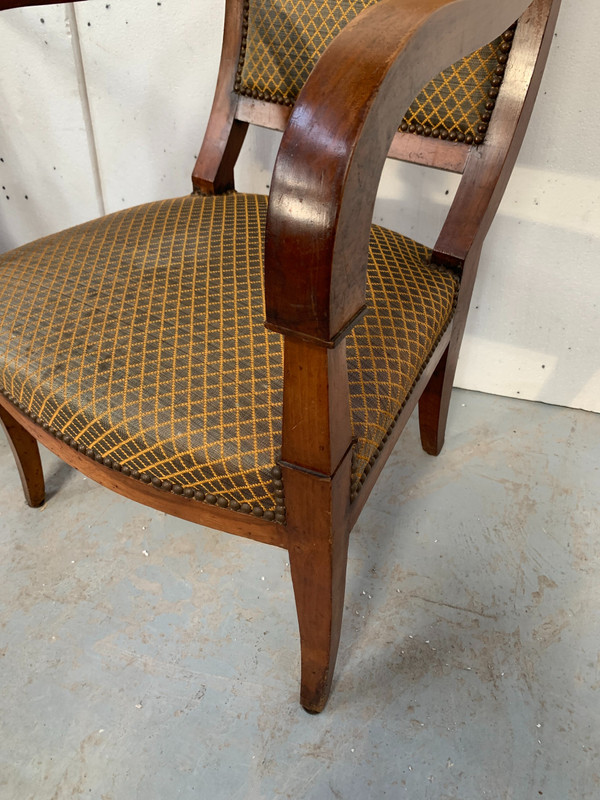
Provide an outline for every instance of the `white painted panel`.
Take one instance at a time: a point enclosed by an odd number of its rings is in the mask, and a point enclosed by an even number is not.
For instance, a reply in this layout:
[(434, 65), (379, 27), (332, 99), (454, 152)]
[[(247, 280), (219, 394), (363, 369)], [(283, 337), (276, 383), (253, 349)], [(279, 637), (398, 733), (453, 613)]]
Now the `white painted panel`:
[(98, 215), (99, 211), (94, 186), (72, 42), (66, 15), (68, 7), (52, 5), (38, 8), (16, 9), (0, 13), (0, 163), (0, 251)]
[(600, 334), (600, 157), (596, 132), (600, 127), (600, 92), (595, 76), (600, 68), (600, 52), (596, 45), (600, 21), (600, 5), (594, 0), (563, 0), (555, 37), (540, 92), (519, 160), (482, 254), (482, 265), (457, 376), (459, 386), (600, 412), (600, 371), (596, 353)]
[(218, 69), (222, 38), (224, 3), (219, 0), (121, 0), (110, 2), (93, 1), (75, 5), (103, 191), (107, 211), (165, 197), (183, 195), (192, 190), (190, 177), (209, 115)]
[[(600, 91), (593, 77), (600, 69), (600, 53), (595, 43), (600, 24), (600, 5), (594, 0), (563, 0), (555, 37), (531, 123), (513, 175), (485, 245), (456, 380), (457, 384), (466, 388), (600, 411), (600, 371), (595, 353), (600, 336), (600, 153), (595, 132), (600, 129)], [(374, 219), (429, 245), (434, 244), (456, 184), (456, 177), (402, 164), (389, 164), (383, 174)]]
[(600, 178), (521, 168), (516, 170), (482, 256), (483, 267), (476, 289), (458, 381), (486, 391), (497, 391), (501, 385), (504, 394), (598, 410), (599, 390), (594, 353), (600, 334), (598, 311), (600, 288), (597, 266), (600, 254), (600, 220), (599, 216)]
[(243, 192), (253, 192), (265, 194), (269, 193), (274, 164), (282, 134), (276, 131), (272, 131), (251, 126), (246, 137), (245, 143), (237, 163), (235, 172), (236, 188)]

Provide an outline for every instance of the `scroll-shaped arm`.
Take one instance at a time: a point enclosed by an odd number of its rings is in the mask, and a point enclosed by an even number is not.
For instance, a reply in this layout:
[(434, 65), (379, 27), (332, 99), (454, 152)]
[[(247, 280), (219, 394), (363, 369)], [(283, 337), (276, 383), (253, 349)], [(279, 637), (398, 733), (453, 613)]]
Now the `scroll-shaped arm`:
[(365, 278), (372, 213), (381, 172), (391, 142), (406, 108), (424, 84), (447, 66), (491, 40), (512, 23), (529, 4), (525, 0), (382, 0), (354, 19), (329, 45), (301, 92), (281, 144), (274, 171), (267, 223), (265, 259), (265, 289), (268, 325), (276, 330), (331, 344), (359, 314), (365, 303)]

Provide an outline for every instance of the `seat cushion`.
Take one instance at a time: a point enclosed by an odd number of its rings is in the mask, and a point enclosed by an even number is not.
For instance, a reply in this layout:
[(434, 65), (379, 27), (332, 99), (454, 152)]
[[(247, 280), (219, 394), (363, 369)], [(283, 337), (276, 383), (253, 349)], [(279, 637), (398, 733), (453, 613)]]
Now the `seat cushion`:
[[(181, 494), (271, 519), (283, 519), (282, 494), (276, 464), (280, 450), (283, 369), (281, 337), (264, 329), (262, 252), (267, 199), (260, 195), (234, 194), (215, 197), (193, 196), (147, 204), (113, 214), (36, 241), (0, 256), (0, 390), (54, 435), (109, 466)], [(429, 250), (385, 229), (373, 227), (369, 263), (369, 312), (347, 340), (353, 425), (356, 442), (353, 481), (357, 484), (452, 314), (457, 281), (449, 272), (427, 265)]]

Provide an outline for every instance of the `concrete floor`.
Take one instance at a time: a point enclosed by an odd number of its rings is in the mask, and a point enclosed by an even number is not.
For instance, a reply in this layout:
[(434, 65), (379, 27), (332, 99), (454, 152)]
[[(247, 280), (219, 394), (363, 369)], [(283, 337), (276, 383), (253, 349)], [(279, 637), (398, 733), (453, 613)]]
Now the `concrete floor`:
[(177, 521), (115, 496), (45, 454), (49, 500), (40, 511), (25, 508), (8, 446), (0, 440), (0, 675), (0, 797), (4, 800), (95, 798), (99, 800), (188, 800), (410, 798), (414, 800), (589, 800), (600, 797), (600, 417), (581, 412), (459, 391), (454, 396), (445, 451), (436, 460), (421, 453), (414, 423), (406, 430), (351, 538), (345, 619), (333, 695), (324, 714), (309, 717), (296, 703), (299, 662), (296, 623), (286, 552)]

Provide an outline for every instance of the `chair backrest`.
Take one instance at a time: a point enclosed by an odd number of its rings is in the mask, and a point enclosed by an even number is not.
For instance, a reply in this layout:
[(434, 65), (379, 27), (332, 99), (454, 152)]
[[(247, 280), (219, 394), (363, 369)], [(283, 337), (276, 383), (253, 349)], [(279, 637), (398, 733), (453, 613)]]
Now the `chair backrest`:
[[(365, 8), (374, 4), (376, 0), (253, 0), (244, 0), (242, 40), (234, 88), (241, 95), (257, 100), (292, 106), (311, 71), (326, 48), (343, 27)], [(508, 57), (513, 31), (509, 30), (502, 36), (446, 69), (424, 87), (405, 114), (401, 127), (403, 131), (477, 145), (483, 142)]]
[[(263, 41), (270, 26), (252, 23), (250, 3), (265, 3), (270, 0), (227, 0), (221, 64), (212, 112), (192, 177), (196, 192), (219, 193), (234, 188), (234, 169), (249, 123), (284, 131), (271, 185), (265, 255), (265, 292), (268, 324), (274, 329), (332, 343), (364, 309), (365, 268), (374, 201), (385, 156), (461, 173), (463, 178), (433, 254), (437, 261), (474, 271), (478, 251), (494, 214), (516, 157), (539, 84), (561, 0), (534, 0), (519, 21), (489, 46), (446, 70), (427, 84), (428, 67), (450, 61), (462, 43), (481, 41), (479, 33), (510, 22), (510, 9), (522, 9), (522, 2), (500, 2), (485, 20), (473, 16), (465, 29), (453, 24), (445, 35), (443, 26), (466, 6), (477, 6), (477, 1), (421, 0), (380, 0), (364, 8), (363, 25), (339, 12), (339, 36), (314, 12), (313, 28), (303, 21), (302, 47), (294, 47), (315, 58), (306, 41), (322, 52), (318, 68), (311, 72), (312, 61), (300, 71), (296, 55), (286, 63), (284, 54), (299, 26), (286, 21), (295, 7), (292, 0), (279, 6), (279, 23), (286, 32), (280, 45)], [(403, 93), (402, 104), (410, 105), (411, 92), (418, 94), (409, 117), (403, 121), (396, 88), (402, 83), (410, 92)], [(421, 33), (417, 22), (433, 8), (440, 10), (440, 22)], [(288, 216), (299, 203), (319, 211), (309, 219), (304, 212), (298, 219)], [(335, 16), (348, 0), (328, 0), (326, 19)], [(296, 83), (283, 94), (282, 75), (291, 75), (293, 62)], [(363, 54), (365, 29), (377, 34)], [(441, 120), (451, 118), (450, 105), (461, 111), (441, 130)], [(317, 38), (312, 29), (318, 24), (331, 32)], [(306, 8), (322, 9), (325, 2), (316, 0)], [(406, 37), (408, 18), (418, 26)], [(262, 79), (266, 93), (249, 83)], [(305, 77), (306, 82), (295, 101), (293, 95)], [(385, 59), (375, 54), (385, 41)], [(348, 101), (361, 111), (349, 115)], [(467, 118), (472, 128), (456, 130)], [(383, 84), (380, 69), (389, 70)], [(350, 184), (361, 191), (345, 192)], [(335, 156), (329, 144), (335, 140)], [(297, 270), (300, 253), (303, 267)]]
[[(379, 0), (226, 0), (225, 28), (221, 63), (214, 105), (204, 141), (192, 177), (195, 190), (205, 192), (223, 191), (233, 187), (233, 169), (249, 123), (281, 131), (285, 130), (297, 97), (317, 61), (339, 32), (363, 10), (376, 4)], [(447, 68), (424, 86), (406, 112), (388, 154), (392, 158), (462, 173), (471, 147), (484, 142), (503, 80), (516, 28), (516, 23), (495, 40)], [(551, 0), (536, 1), (547, 15), (556, 3)]]

